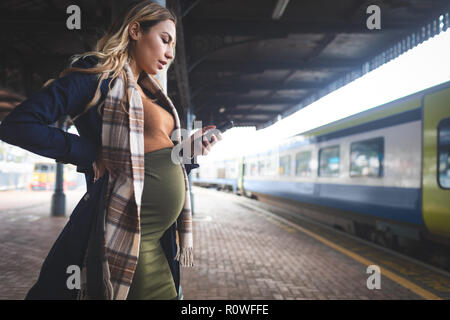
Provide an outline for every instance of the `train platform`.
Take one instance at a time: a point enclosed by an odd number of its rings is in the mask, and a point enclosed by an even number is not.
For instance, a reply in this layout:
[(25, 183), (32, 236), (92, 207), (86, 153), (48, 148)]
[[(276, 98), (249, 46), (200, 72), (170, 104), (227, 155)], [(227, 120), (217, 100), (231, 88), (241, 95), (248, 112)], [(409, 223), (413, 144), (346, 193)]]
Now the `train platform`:
[[(184, 300), (394, 300), (450, 299), (450, 277), (448, 273), (357, 239), (340, 232), (304, 219), (295, 219), (283, 214), (283, 210), (274, 206), (228, 193), (193, 186), (194, 198), (194, 267), (181, 269), (182, 292)], [(0, 215), (0, 299), (23, 299), (37, 277), (42, 263), (50, 248), (67, 221), (68, 217), (84, 192), (79, 190), (67, 192), (67, 217), (49, 217), (51, 193), (9, 192), (8, 197), (4, 191), (0, 196), (17, 205), (10, 207), (2, 201)]]

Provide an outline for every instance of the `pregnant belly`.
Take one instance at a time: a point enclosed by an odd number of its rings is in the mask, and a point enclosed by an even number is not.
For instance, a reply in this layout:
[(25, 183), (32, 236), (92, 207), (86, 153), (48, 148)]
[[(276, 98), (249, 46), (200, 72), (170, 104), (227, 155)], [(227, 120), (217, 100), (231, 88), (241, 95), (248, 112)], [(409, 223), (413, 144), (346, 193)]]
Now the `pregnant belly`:
[(145, 176), (143, 193), (141, 201), (141, 236), (147, 240), (159, 240), (167, 229), (174, 223), (181, 211), (185, 200), (185, 185), (184, 176), (181, 165), (173, 163), (171, 159), (171, 154), (172, 148), (164, 148), (145, 154)]

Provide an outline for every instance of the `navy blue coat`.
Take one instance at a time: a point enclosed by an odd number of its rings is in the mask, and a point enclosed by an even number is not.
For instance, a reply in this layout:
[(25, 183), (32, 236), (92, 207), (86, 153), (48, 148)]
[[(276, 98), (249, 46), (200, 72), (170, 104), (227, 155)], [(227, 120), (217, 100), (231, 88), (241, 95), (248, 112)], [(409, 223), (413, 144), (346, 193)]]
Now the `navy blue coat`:
[[(87, 193), (79, 202), (72, 213), (68, 222), (51, 249), (42, 266), (38, 280), (28, 293), (25, 299), (76, 299), (79, 289), (68, 289), (66, 282), (72, 273), (67, 273), (67, 267), (71, 265), (82, 266), (82, 260), (89, 245), (87, 285), (89, 294), (93, 299), (103, 299), (102, 266), (101, 267), (103, 232), (103, 208), (105, 192), (109, 177), (108, 173), (93, 183), (94, 174), (92, 166), (101, 145), (102, 119), (97, 110), (98, 105), (93, 106), (89, 111), (73, 122), (80, 136), (62, 130), (51, 125), (63, 116), (70, 115), (72, 118), (81, 113), (94, 95), (97, 85), (97, 76), (76, 72), (57, 79), (49, 86), (39, 91), (17, 106), (0, 124), (0, 139), (40, 155), (54, 159), (59, 162), (69, 163), (77, 166), (77, 171), (85, 174), (87, 186)], [(180, 269), (178, 261), (174, 260), (176, 253), (175, 230), (175, 222), (163, 235), (161, 243), (169, 264), (178, 294), (180, 279)], [(73, 66), (91, 68), (97, 62), (95, 57), (87, 57), (76, 62)], [(102, 81), (101, 86), (102, 95), (99, 104), (107, 97), (109, 78)], [(188, 175), (190, 170), (199, 166), (198, 164), (185, 164)]]

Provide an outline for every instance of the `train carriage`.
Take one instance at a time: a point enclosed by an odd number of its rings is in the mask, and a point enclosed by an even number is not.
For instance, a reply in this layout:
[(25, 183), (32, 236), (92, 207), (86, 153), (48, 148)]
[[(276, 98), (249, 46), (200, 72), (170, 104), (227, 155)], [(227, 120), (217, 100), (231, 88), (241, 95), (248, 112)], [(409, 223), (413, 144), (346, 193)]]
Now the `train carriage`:
[[(302, 214), (357, 234), (374, 234), (389, 242), (430, 241), (450, 245), (450, 81), (402, 98), (286, 139), (275, 148), (233, 160), (240, 169), (235, 171), (233, 177), (227, 175), (228, 185), (238, 185), (237, 190), (245, 194), (260, 197), (302, 209)], [(220, 179), (213, 168), (216, 164), (200, 165), (198, 172), (200, 178), (205, 170), (210, 170), (208, 180)]]

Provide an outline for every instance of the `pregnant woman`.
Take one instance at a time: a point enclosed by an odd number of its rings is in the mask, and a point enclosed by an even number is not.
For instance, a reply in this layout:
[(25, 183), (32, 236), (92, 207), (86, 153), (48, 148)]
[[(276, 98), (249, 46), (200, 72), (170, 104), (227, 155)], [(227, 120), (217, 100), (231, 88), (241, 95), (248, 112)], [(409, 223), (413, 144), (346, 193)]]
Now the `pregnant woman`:
[[(187, 175), (192, 166), (176, 159), (191, 159), (197, 155), (207, 155), (213, 145), (222, 138), (219, 131), (211, 136), (211, 142), (206, 139), (194, 139), (194, 135), (181, 142), (180, 122), (176, 108), (165, 94), (154, 76), (174, 59), (176, 36), (176, 18), (169, 10), (150, 1), (143, 1), (129, 7), (98, 42), (94, 50), (75, 57), (70, 66), (58, 78), (16, 108), (0, 125), (0, 139), (65, 163), (72, 163), (92, 174), (93, 183), (103, 183), (105, 174), (109, 177), (106, 196), (97, 200), (104, 201), (104, 238), (102, 258), (103, 272), (100, 281), (105, 284), (104, 299), (178, 299), (178, 290), (174, 274), (173, 257), (162, 248), (161, 241), (164, 233), (177, 222), (176, 240), (177, 250), (176, 258), (182, 266), (192, 266), (192, 226)], [(46, 294), (45, 286), (56, 282), (56, 270), (52, 270), (52, 280), (45, 280), (52, 264), (46, 262), (47, 271), (42, 270), (38, 283), (29, 295), (35, 298), (50, 296), (51, 287)], [(52, 123), (64, 114), (70, 115), (80, 135), (76, 136), (48, 126), (44, 127), (43, 122)], [(88, 299), (90, 295), (86, 281), (86, 276), (91, 279), (84, 260), (82, 271), (82, 287), (77, 299)], [(202, 127), (202, 134), (215, 126)], [(175, 145), (183, 146), (181, 155)], [(56, 256), (52, 249), (49, 256)]]

